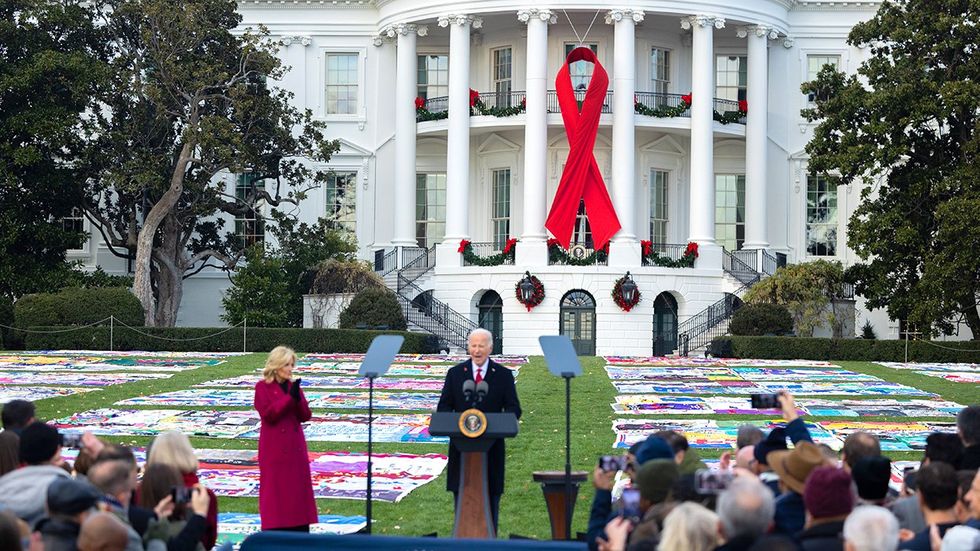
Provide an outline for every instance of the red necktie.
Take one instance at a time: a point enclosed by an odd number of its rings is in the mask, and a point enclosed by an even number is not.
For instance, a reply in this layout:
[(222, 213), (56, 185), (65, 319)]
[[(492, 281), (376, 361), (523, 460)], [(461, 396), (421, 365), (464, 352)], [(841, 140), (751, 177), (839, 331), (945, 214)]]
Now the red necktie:
[(475, 383), (479, 383), (483, 381), (482, 372), (482, 368), (478, 367), (476, 369)]

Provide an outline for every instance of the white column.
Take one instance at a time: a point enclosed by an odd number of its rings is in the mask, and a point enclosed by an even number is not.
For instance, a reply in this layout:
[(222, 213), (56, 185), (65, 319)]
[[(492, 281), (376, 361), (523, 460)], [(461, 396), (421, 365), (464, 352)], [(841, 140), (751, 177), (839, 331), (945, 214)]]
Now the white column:
[(715, 84), (715, 66), (713, 48), (713, 28), (724, 28), (724, 19), (703, 15), (698, 15), (681, 20), (682, 28), (693, 29), (692, 58), (691, 152), (690, 157), (690, 240), (709, 247), (715, 245), (715, 195), (713, 157), (713, 119)]
[(747, 100), (748, 108), (746, 130), (746, 173), (745, 236), (744, 249), (765, 249), (769, 248), (767, 214), (767, 152), (768, 78), (768, 40), (779, 35), (772, 28), (761, 25), (740, 29), (738, 33), (740, 37), (747, 37), (748, 74), (747, 91)]
[(548, 25), (557, 22), (557, 15), (549, 10), (532, 8), (516, 12), (518, 19), (527, 24), (526, 54), (526, 100), (523, 187), (523, 225), (520, 242), (517, 247), (516, 260), (517, 265), (546, 265), (547, 257), (545, 221), (547, 209), (547, 86), (548, 82), (547, 65)]
[(636, 65), (635, 44), (635, 25), (644, 19), (643, 11), (628, 9), (613, 9), (605, 16), (606, 24), (614, 24), (613, 103), (612, 157), (612, 201), (622, 228), (616, 235), (610, 248), (609, 265), (627, 266), (640, 264), (640, 250), (636, 235), (636, 170), (635, 147), (635, 116), (634, 109)]
[(427, 27), (410, 24), (398, 24), (381, 31), (391, 37), (397, 37), (395, 100), (395, 176), (393, 201), (394, 205), (394, 229), (392, 242), (393, 246), (416, 246), (415, 216), (416, 200), (416, 116), (414, 101), (417, 96), (417, 35), (427, 35)]
[(479, 28), (483, 21), (466, 15), (447, 15), (439, 18), (438, 23), (441, 27), (450, 26), (448, 111), (447, 182), (446, 209), (447, 213), (445, 243), (451, 244), (453, 249), (457, 248), (459, 240), (469, 237), (468, 219), (470, 174), (469, 164), (470, 150), (470, 113), (469, 96), (470, 84), (469, 80), (470, 66), (470, 33), (471, 27)]

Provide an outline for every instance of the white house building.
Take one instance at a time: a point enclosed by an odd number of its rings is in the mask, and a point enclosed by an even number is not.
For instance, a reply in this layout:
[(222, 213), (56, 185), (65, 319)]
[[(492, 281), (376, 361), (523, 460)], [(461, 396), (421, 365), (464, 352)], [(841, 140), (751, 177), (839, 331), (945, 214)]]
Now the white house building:
[[(362, 257), (371, 260), (402, 299), (412, 325), (435, 332), (452, 344), (478, 323), (496, 332), (504, 353), (537, 353), (537, 336), (561, 331), (572, 336), (581, 352), (630, 355), (698, 348), (712, 336), (724, 333), (734, 298), (781, 263), (824, 259), (855, 262), (845, 240), (847, 219), (859, 200), (859, 185), (831, 186), (823, 176), (809, 173), (804, 148), (814, 129), (799, 114), (811, 100), (799, 88), (828, 63), (853, 73), (866, 53), (845, 43), (852, 25), (873, 16), (880, 2), (851, 0), (639, 1), (579, 0), (530, 6), (510, 0), (289, 0), (241, 0), (239, 7), (247, 26), (265, 25), (281, 45), (281, 57), (292, 68), (279, 85), (295, 93), (295, 104), (328, 122), (328, 137), (340, 139), (341, 149), (324, 168), (333, 172), (329, 185), (303, 202), (298, 216), (309, 222), (326, 215), (356, 235)], [(549, 232), (544, 228), (570, 149), (556, 94), (556, 76), (569, 51), (579, 45), (592, 49), (610, 77), (593, 154), (621, 225), (606, 254), (587, 265), (569, 265), (567, 258), (595, 257), (588, 218), (581, 212), (568, 253), (549, 254)], [(181, 325), (220, 325), (220, 292), (230, 284), (223, 273), (201, 273), (188, 280), (179, 319)], [(458, 249), (465, 238), (479, 257), (501, 252), (510, 237), (518, 239), (513, 260), (494, 266), (469, 266)], [(614, 302), (612, 288), (628, 271), (642, 298), (628, 313)], [(529, 272), (544, 287), (544, 301), (529, 310), (518, 299), (518, 284)], [(86, 249), (72, 254), (87, 264), (120, 270), (95, 237)], [(644, 240), (659, 257), (678, 261), (691, 241), (698, 244), (694, 267), (663, 267), (645, 253)], [(587, 62), (570, 64), (570, 80), (580, 100), (595, 68)], [(880, 337), (897, 336), (897, 327), (882, 313), (858, 311), (859, 323), (870, 318)], [(240, 231), (255, 233), (256, 224), (238, 220)], [(471, 110), (471, 89), (479, 93), (477, 107)]]

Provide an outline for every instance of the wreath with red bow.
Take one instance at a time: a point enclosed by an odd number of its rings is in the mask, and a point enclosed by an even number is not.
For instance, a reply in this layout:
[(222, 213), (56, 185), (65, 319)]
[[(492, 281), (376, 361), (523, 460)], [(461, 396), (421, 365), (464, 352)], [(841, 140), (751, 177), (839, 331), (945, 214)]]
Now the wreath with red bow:
[(616, 280), (611, 293), (615, 303), (624, 311), (628, 312), (640, 302), (641, 294), (639, 289), (636, 290), (631, 301), (624, 300), (622, 294), (622, 287), (627, 278), (624, 276)]
[(541, 281), (535, 276), (531, 274), (530, 280), (534, 287), (534, 290), (529, 300), (525, 301), (521, 292), (520, 280), (515, 286), (515, 292), (517, 300), (526, 307), (528, 312), (533, 308), (542, 303), (545, 297), (545, 290)]

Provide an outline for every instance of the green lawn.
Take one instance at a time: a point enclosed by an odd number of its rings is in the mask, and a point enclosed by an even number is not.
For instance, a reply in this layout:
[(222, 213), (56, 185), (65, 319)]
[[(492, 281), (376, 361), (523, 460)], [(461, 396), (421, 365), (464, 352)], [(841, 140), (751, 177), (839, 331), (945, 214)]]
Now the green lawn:
[[(564, 381), (548, 373), (542, 357), (534, 356), (520, 371), (517, 386), (524, 412), (518, 436), (508, 442), (506, 491), (501, 503), (501, 534), (505, 537), (511, 534), (541, 538), (550, 538), (550, 527), (540, 487), (532, 481), (532, 472), (540, 470), (562, 470), (564, 466)], [(613, 413), (611, 407), (615, 392), (605, 373), (602, 358), (581, 358), (585, 375), (572, 381), (572, 468), (591, 472), (599, 455), (615, 453), (611, 448), (614, 438), (611, 428)], [(38, 417), (49, 419), (99, 407), (113, 407), (113, 403), (124, 398), (186, 388), (196, 383), (219, 378), (253, 373), (264, 361), (264, 353), (228, 359), (222, 365), (180, 372), (167, 379), (112, 386), (101, 391), (38, 402)], [(443, 477), (418, 489), (397, 504), (374, 503), (375, 533), (417, 535), (436, 533), (445, 536), (451, 531), (453, 507)], [(980, 390), (974, 386), (887, 368), (866, 362), (835, 362), (843, 367), (940, 394), (944, 398), (964, 404), (980, 402)], [(364, 514), (364, 503), (351, 500), (317, 500), (320, 512), (345, 515)], [(445, 453), (445, 444), (388, 444), (375, 445), (376, 452)], [(584, 531), (593, 492), (590, 483), (582, 487), (576, 508), (573, 530)], [(256, 448), (257, 441), (204, 438), (192, 438), (194, 445), (200, 448)], [(250, 498), (220, 498), (220, 509), (226, 511), (255, 512), (258, 500)], [(366, 451), (366, 444), (310, 442), (311, 451), (347, 450)], [(894, 459), (919, 459), (919, 452), (897, 452), (887, 454)], [(129, 445), (146, 445), (148, 437), (115, 438)], [(706, 457), (718, 456), (718, 452), (705, 452)], [(911, 420), (882, 417), (874, 420)], [(705, 416), (720, 419), (734, 416)]]

